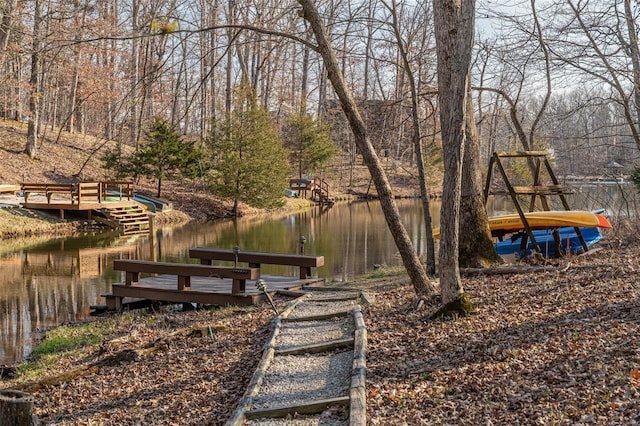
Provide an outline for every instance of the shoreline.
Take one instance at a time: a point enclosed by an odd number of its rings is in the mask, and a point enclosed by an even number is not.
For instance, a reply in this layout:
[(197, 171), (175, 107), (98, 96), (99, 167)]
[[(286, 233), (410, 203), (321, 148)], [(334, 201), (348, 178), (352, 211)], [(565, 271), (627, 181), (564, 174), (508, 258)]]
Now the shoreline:
[[(52, 214), (43, 211), (23, 208), (19, 197), (15, 196), (8, 197), (0, 194), (0, 243), (18, 239), (49, 237), (53, 238), (60, 237), (71, 237), (90, 232), (109, 232), (108, 228), (100, 225), (95, 221), (84, 218), (69, 217), (65, 219), (61, 219)], [(225, 217), (213, 219), (196, 217), (180, 208), (176, 208), (166, 212), (159, 212), (154, 214), (154, 226), (161, 226), (182, 225), (193, 222), (229, 219)], [(270, 211), (246, 208), (240, 217), (259, 217), (274, 214), (286, 214), (314, 207), (308, 200), (292, 199), (297, 201), (287, 203), (285, 207)]]
[[(26, 209), (21, 206), (23, 198), (15, 195), (0, 194), (0, 243), (12, 240), (40, 237), (71, 237), (90, 232), (107, 232), (109, 229), (92, 220), (72, 217), (61, 219), (52, 214), (38, 210)], [(233, 218), (222, 215), (214, 217), (197, 210), (197, 206), (190, 206), (183, 202), (173, 203), (178, 205), (171, 211), (154, 213), (154, 226), (161, 226), (182, 225), (193, 222), (203, 222), (229, 219)], [(242, 207), (240, 218), (258, 218), (273, 215), (285, 215), (314, 208), (315, 204), (309, 200), (302, 198), (288, 198), (284, 207), (271, 210), (256, 209), (246, 206)], [(340, 194), (335, 198), (337, 203), (363, 201), (375, 201), (379, 198), (371, 196), (367, 197), (347, 194)], [(394, 199), (419, 199), (418, 195), (400, 195)], [(224, 211), (224, 202), (220, 202), (214, 209)], [(436, 196), (429, 199), (434, 200), (439, 198)]]

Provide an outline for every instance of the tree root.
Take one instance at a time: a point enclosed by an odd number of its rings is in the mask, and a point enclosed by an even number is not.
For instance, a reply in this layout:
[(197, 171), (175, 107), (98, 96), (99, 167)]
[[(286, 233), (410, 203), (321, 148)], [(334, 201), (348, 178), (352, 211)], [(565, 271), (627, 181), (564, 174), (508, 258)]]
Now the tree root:
[(446, 304), (440, 308), (428, 318), (432, 320), (436, 319), (463, 316), (465, 317), (470, 315), (474, 311), (474, 307), (470, 299), (466, 293), (462, 293), (458, 298)]

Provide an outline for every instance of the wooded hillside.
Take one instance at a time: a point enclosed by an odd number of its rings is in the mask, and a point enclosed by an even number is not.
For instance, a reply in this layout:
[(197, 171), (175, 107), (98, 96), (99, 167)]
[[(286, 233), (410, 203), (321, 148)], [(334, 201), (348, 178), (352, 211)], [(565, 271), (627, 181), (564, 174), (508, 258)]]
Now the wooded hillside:
[[(57, 129), (88, 134), (136, 148), (154, 117), (161, 116), (194, 141), (206, 139), (232, 109), (232, 92), (245, 81), (279, 126), (285, 126), (290, 115), (303, 112), (334, 124), (333, 137), (343, 156), (343, 163), (354, 164), (358, 158), (350, 135), (335, 118), (336, 102), (311, 36), (295, 1), (202, 2), (82, 0), (76, 1), (2, 0), (0, 4), (0, 117), (33, 123), (49, 140), (57, 140)], [(640, 77), (637, 31), (638, 3), (626, 2), (616, 9), (595, 1), (578, 9), (572, 1), (552, 1), (555, 7), (477, 5), (478, 31), (473, 71), (474, 99), (484, 159), (495, 149), (554, 149), (559, 175), (608, 173), (605, 166), (614, 160), (630, 170), (636, 161), (640, 137), (637, 101)], [(436, 115), (437, 101), (432, 10), (429, 2), (363, 0), (356, 2), (317, 2), (347, 80), (372, 126), (371, 139), (379, 154), (411, 165), (413, 152), (407, 119), (411, 105), (407, 76), (411, 73), (416, 77), (425, 147), (430, 160), (438, 161)], [(399, 42), (408, 54), (407, 65), (399, 59)], [(393, 32), (391, 6), (395, 6), (398, 32)], [(39, 140), (31, 141), (36, 151), (50, 147)]]

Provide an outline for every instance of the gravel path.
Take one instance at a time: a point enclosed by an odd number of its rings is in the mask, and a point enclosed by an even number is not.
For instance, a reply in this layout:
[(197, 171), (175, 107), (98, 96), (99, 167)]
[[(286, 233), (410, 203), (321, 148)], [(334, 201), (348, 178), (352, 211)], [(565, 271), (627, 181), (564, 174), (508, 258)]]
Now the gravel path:
[[(256, 371), (250, 386), (234, 415), (226, 425), (338, 426), (355, 425), (364, 425), (364, 413), (356, 410), (365, 405), (352, 402), (353, 395), (362, 395), (358, 402), (364, 401), (364, 371), (366, 343), (366, 330), (362, 331), (363, 323), (357, 299), (359, 293), (331, 292), (323, 292), (314, 295), (307, 294), (291, 304), (291, 307), (274, 320), (276, 325), (271, 340), (266, 346), (263, 361)], [(296, 354), (278, 353), (294, 349)]]
[(349, 337), (353, 337), (355, 327), (352, 316), (341, 318), (331, 319), (324, 321), (316, 321), (285, 323), (276, 338), (276, 346), (278, 350), (307, 345), (317, 344), (331, 340), (343, 339)]
[(353, 358), (353, 350), (340, 353), (318, 354), (311, 355), (281, 356), (275, 357), (265, 375), (259, 394), (254, 400), (253, 409), (269, 408), (278, 406), (297, 405), (317, 400), (348, 396)]
[(342, 300), (334, 302), (318, 302), (311, 300), (312, 301), (302, 303), (296, 306), (296, 308), (292, 314), (287, 318), (292, 319), (322, 315), (339, 314), (351, 310), (356, 305), (356, 301), (344, 301)]

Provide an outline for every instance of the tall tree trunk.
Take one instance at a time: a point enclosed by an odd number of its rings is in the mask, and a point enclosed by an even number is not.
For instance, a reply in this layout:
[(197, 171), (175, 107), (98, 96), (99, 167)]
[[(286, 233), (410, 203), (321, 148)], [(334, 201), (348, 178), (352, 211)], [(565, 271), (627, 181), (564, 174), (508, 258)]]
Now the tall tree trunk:
[(459, 216), (462, 168), (462, 162), (464, 153), (466, 101), (468, 80), (473, 42), (475, 0), (434, 0), (434, 17), (437, 58), (438, 90), (440, 103), (440, 117), (444, 163), (443, 191), (441, 213), (441, 234), (439, 258), (440, 284), (443, 304), (446, 311), (454, 310), (466, 314), (470, 312), (472, 308), (462, 286), (459, 270)]
[[(226, 91), (225, 98), (225, 111), (227, 120), (230, 118), (232, 106), (232, 87), (233, 51), (230, 44), (234, 43), (234, 32), (230, 27), (227, 31), (227, 41), (230, 45), (226, 52), (227, 56), (227, 61), (225, 71), (225, 87)], [(229, 0), (228, 5), (228, 12), (227, 20), (229, 24), (234, 24), (235, 20), (234, 16), (235, 12), (235, 0)]]
[(2, 18), (0, 22), (0, 57), (3, 57), (4, 52), (7, 48), (11, 32), (13, 20), (14, 20), (14, 14), (17, 8), (17, 0), (4, 0), (0, 7), (0, 11)]
[(625, 14), (626, 21), (629, 39), (629, 55), (631, 60), (633, 72), (633, 96), (635, 103), (635, 107), (638, 123), (640, 123), (640, 50), (638, 44), (637, 26), (636, 26), (630, 0), (624, 0)]
[(131, 41), (132, 45), (130, 78), (131, 90), (131, 96), (132, 102), (129, 117), (131, 142), (137, 149), (140, 136), (140, 128), (138, 119), (139, 101), (140, 103), (139, 94), (140, 54), (140, 39), (136, 37), (139, 31), (139, 11), (140, 5), (139, 0), (132, 0), (132, 31), (133, 37)]
[(379, 160), (369, 139), (364, 123), (356, 105), (345, 83), (334, 52), (328, 40), (317, 10), (312, 0), (298, 0), (303, 9), (305, 19), (309, 22), (314, 33), (318, 44), (318, 50), (324, 61), (328, 74), (328, 78), (331, 82), (337, 95), (355, 138), (356, 143), (362, 154), (376, 187), (380, 199), (380, 203), (388, 225), (415, 291), (418, 296), (433, 294), (437, 291), (430, 281), (422, 265), (406, 230), (400, 220), (399, 212), (393, 196), (392, 190)]
[[(485, 267), (490, 265), (502, 263), (502, 259), (495, 250), (488, 223), (484, 200), (480, 162), (479, 140), (474, 119), (472, 98), (470, 90), (467, 94), (465, 119), (466, 125), (463, 167), (460, 208), (460, 235), (464, 235), (459, 244), (459, 266), (464, 267)], [(467, 86), (470, 88), (470, 81)]]
[(395, 0), (391, 2), (391, 11), (393, 22), (393, 28), (395, 35), (399, 53), (402, 60), (408, 81), (411, 95), (412, 108), (411, 108), (413, 136), (412, 137), (416, 158), (417, 166), (419, 174), (420, 192), (422, 201), (426, 234), (427, 256), (426, 262), (428, 276), (436, 276), (435, 245), (432, 229), (432, 221), (430, 210), (429, 193), (426, 180), (421, 136), (417, 86), (411, 65), (409, 61), (407, 52), (405, 48), (398, 24), (398, 20)]
[(74, 133), (76, 129), (75, 125), (76, 123), (76, 114), (78, 106), (77, 96), (77, 92), (79, 81), (80, 56), (80, 46), (76, 44), (74, 55), (74, 64), (70, 87), (70, 92), (68, 101), (69, 103), (69, 112), (67, 117), (66, 130), (70, 133)]
[(31, 61), (30, 84), (29, 109), (30, 114), (27, 132), (27, 139), (25, 151), (31, 158), (35, 158), (37, 154), (38, 143), (39, 111), (39, 73), (40, 51), (40, 28), (42, 20), (42, 10), (40, 0), (35, 0), (34, 5), (34, 17), (33, 38), (32, 47), (33, 49)]

